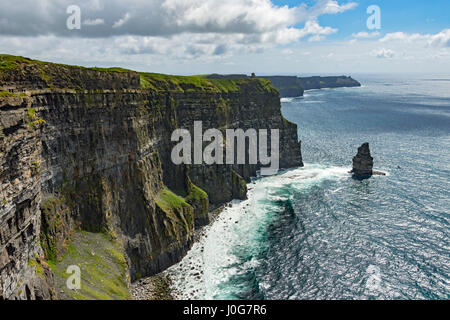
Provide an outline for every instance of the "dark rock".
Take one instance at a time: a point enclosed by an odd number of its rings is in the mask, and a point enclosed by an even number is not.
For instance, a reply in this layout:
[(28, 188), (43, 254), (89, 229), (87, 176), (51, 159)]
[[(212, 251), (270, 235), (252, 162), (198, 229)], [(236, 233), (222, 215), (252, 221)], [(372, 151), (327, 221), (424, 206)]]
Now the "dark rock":
[(322, 77), (318, 76), (308, 77), (300, 77), (299, 79), (302, 86), (305, 90), (319, 89), (328, 88), (351, 87), (359, 87), (362, 85), (357, 81), (350, 76), (346, 76), (334, 76)]
[(355, 178), (363, 179), (370, 178), (373, 173), (372, 168), (373, 170), (373, 159), (370, 154), (369, 143), (365, 142), (362, 146), (358, 148), (358, 153), (353, 159), (353, 166), (352, 173)]
[(374, 175), (386, 176), (386, 173), (379, 171), (373, 170), (372, 173)]
[(275, 87), (279, 92), (281, 97), (296, 97), (303, 96), (304, 92), (304, 89), (299, 78), (295, 76), (272, 76), (268, 77), (263, 77), (270, 80)]
[[(260, 169), (260, 165), (174, 165), (170, 159), (173, 145), (170, 138), (174, 129), (184, 128), (193, 133), (193, 121), (202, 121), (205, 128), (280, 129), (280, 168), (303, 166), (297, 132), (297, 125), (282, 118), (279, 93), (263, 79), (229, 81), (235, 85), (225, 88), (213, 85), (214, 81), (209, 80), (198, 87), (199, 79), (179, 81), (170, 77), (166, 79), (124, 70), (100, 70), (57, 65), (17, 58), (16, 67), (0, 72), (0, 87), (16, 92), (13, 97), (0, 97), (0, 297), (7, 299), (52, 299), (52, 271), (41, 266), (39, 275), (34, 260), (43, 257), (48, 260), (56, 260), (63, 255), (73, 237), (74, 231), (79, 229), (95, 233), (107, 231), (123, 244), (131, 281), (150, 275), (156, 274), (182, 259), (193, 243), (195, 228), (209, 222), (208, 212), (235, 198), (245, 199), (247, 192), (246, 183)], [(166, 201), (160, 197), (169, 188), (178, 202)]]

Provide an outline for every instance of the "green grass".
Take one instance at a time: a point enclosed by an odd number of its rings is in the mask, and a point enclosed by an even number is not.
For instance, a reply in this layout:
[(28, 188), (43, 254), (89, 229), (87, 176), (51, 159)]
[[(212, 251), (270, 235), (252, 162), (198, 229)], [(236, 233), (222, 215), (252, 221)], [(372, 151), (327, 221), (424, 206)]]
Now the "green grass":
[(169, 210), (174, 209), (180, 209), (183, 207), (189, 207), (190, 205), (181, 197), (180, 197), (168, 189), (166, 188), (161, 191), (159, 198), (158, 204), (159, 204), (161, 208)]
[(200, 213), (196, 212), (195, 215), (199, 215), (203, 216), (208, 214), (209, 208), (209, 199), (208, 195), (205, 191), (193, 184), (191, 180), (188, 177), (189, 193), (185, 198), (186, 201), (199, 209), (202, 211)]
[(208, 196), (206, 192), (192, 183), (191, 184), (191, 192), (185, 197), (186, 201), (192, 201), (190, 200), (198, 201), (204, 199), (208, 199)]
[(239, 91), (240, 86), (238, 85), (248, 81), (242, 79), (237, 80), (233, 79), (208, 79), (208, 81), (209, 81), (215, 85), (220, 91), (228, 92)]
[(0, 54), (0, 69), (16, 69), (21, 64), (32, 64), (32, 63), (40, 65), (50, 65), (54, 66), (67, 67), (81, 69), (92, 70), (106, 72), (122, 72), (120, 73), (129, 72), (134, 72), (134, 71), (118, 67), (107, 68), (91, 67), (86, 67), (70, 65), (57, 63), (47, 62), (38, 60), (34, 60), (29, 58), (24, 57), (5, 54)]
[(44, 120), (36, 117), (36, 112), (35, 108), (28, 108), (27, 111), (27, 115), (29, 122), (28, 124), (30, 129), (32, 129), (38, 127), (42, 124), (44, 124), (47, 122)]
[(46, 122), (46, 121), (42, 119), (38, 119), (29, 123), (30, 128), (34, 128), (38, 127), (42, 124), (45, 124)]
[[(140, 78), (141, 89), (149, 89), (157, 91), (184, 92), (210, 92), (219, 93), (240, 91), (243, 85), (253, 85), (253, 90), (262, 91), (276, 91), (268, 79), (252, 79), (248, 78), (224, 79), (207, 79), (206, 75), (192, 76), (187, 76), (167, 75), (155, 73), (139, 73)], [(72, 66), (64, 64), (59, 64), (35, 60), (23, 57), (8, 55), (0, 55), (0, 76), (2, 70), (12, 70), (21, 68), (23, 72), (23, 64), (34, 64), (38, 69), (34, 71), (40, 72), (40, 76), (51, 90), (53, 88), (52, 75), (59, 74), (66, 74), (68, 71), (62, 68), (66, 68), (95, 71), (109, 73), (113, 72), (118, 73), (123, 73), (136, 72), (128, 69), (118, 67), (108, 68)], [(70, 77), (66, 79), (70, 83)]]
[(11, 97), (16, 95), (13, 93), (11, 93), (7, 91), (0, 91), (0, 97)]
[[(132, 299), (126, 281), (128, 271), (128, 267), (124, 252), (119, 242), (107, 234), (97, 233), (83, 232), (77, 233), (69, 246), (67, 251), (61, 261), (50, 261), (49, 264), (54, 272), (56, 285), (59, 298), (82, 300), (125, 300)], [(81, 289), (77, 290), (69, 290), (66, 286), (66, 281), (69, 276), (66, 272), (68, 266), (75, 265), (80, 266), (81, 274)]]
[(28, 108), (27, 113), (28, 118), (29, 120), (33, 120), (34, 119), (36, 115), (36, 111), (35, 108)]
[(171, 191), (167, 188), (163, 188), (165, 189), (161, 190), (156, 201), (156, 203), (160, 209), (164, 212), (169, 220), (170, 228), (168, 225), (166, 229), (172, 238), (180, 241), (184, 236), (192, 233), (194, 229), (194, 209), (191, 205), (187, 203), (185, 199), (177, 195)]
[(34, 259), (29, 259), (28, 264), (30, 267), (34, 267), (36, 268), (36, 272), (38, 275), (42, 275), (43, 274), (43, 270), (41, 265)]
[(236, 79), (208, 79), (201, 75), (199, 76), (182, 76), (168, 75), (153, 73), (140, 73), (141, 85), (142, 89), (150, 89), (160, 91), (189, 92), (214, 92), (218, 93), (225, 92), (227, 93), (240, 91), (242, 85), (253, 85), (257, 89), (265, 91), (276, 91), (269, 80), (265, 79), (252, 79), (248, 78)]
[(135, 71), (123, 68), (117, 67), (106, 68), (94, 67), (90, 67), (92, 68), (87, 68), (89, 69), (104, 72), (113, 72), (124, 73), (133, 72)]
[(24, 97), (27, 95), (24, 93), (14, 93), (7, 91), (1, 90), (0, 93), (0, 97)]
[(27, 63), (31, 63), (33, 60), (23, 57), (4, 54), (0, 55), (0, 70), (3, 69), (16, 69), (19, 65), (20, 64)]
[(215, 91), (216, 89), (210, 82), (205, 79), (200, 78), (191, 76), (178, 76), (168, 75), (153, 73), (140, 73), (141, 81), (141, 87), (144, 89), (150, 89), (164, 91), (177, 91), (181, 92), (188, 91)]

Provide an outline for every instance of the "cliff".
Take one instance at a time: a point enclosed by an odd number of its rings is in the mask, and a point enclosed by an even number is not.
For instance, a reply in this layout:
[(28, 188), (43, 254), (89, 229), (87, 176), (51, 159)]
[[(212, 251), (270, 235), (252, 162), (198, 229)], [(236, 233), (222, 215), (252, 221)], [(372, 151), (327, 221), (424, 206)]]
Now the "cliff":
[(315, 76), (311, 77), (300, 77), (299, 80), (300, 85), (306, 90), (319, 89), (328, 88), (351, 87), (358, 87), (362, 85), (359, 82), (348, 76), (332, 76), (326, 77)]
[[(322, 77), (318, 76), (308, 77), (286, 76), (264, 76), (259, 78), (264, 78), (270, 80), (274, 86), (279, 92), (281, 97), (296, 97), (303, 96), (305, 90), (346, 87), (358, 87), (362, 85), (359, 82), (348, 76), (336, 76)], [(249, 78), (247, 75), (223, 75), (213, 74), (211, 75), (203, 76), (209, 79), (226, 79)]]
[[(157, 273), (180, 260), (192, 244), (195, 229), (207, 223), (209, 210), (235, 198), (246, 198), (246, 182), (260, 168), (256, 165), (174, 165), (169, 157), (174, 144), (169, 140), (174, 129), (183, 128), (193, 131), (193, 121), (202, 121), (204, 128), (280, 129), (280, 166), (285, 168), (303, 165), (296, 127), (281, 116), (279, 94), (269, 81), (264, 79), (210, 79), (142, 73), (121, 69), (85, 68), (54, 64), (2, 54), (0, 61), (0, 299), (101, 298), (129, 298), (127, 290), (131, 281)], [(82, 288), (75, 293), (60, 287), (68, 276), (64, 269), (71, 264), (81, 265)]]
[(295, 76), (270, 76), (265, 78), (271, 81), (274, 86), (280, 93), (280, 97), (296, 97), (303, 96), (304, 92), (304, 87), (303, 87), (301, 79)]

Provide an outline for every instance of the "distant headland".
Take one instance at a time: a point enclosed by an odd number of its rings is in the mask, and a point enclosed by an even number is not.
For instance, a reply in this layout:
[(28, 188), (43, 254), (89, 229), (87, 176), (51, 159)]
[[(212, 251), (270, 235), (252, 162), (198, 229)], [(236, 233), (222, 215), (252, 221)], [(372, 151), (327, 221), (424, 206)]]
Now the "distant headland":
[[(329, 88), (350, 87), (358, 87), (362, 85), (350, 76), (346, 76), (329, 76), (325, 77), (317, 76), (308, 77), (286, 76), (271, 76), (255, 77), (258, 78), (264, 78), (270, 80), (274, 86), (279, 92), (281, 98), (288, 97), (298, 97), (303, 95), (306, 90)], [(249, 78), (249, 76), (242, 74), (230, 74), (228, 75), (213, 74), (204, 76), (204, 77), (211, 79), (230, 79)]]

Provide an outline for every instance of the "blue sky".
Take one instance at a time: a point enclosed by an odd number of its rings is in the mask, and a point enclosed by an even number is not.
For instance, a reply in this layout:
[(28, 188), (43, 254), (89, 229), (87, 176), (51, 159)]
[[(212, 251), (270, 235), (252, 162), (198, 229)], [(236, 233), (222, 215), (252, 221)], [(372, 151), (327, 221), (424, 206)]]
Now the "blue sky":
[[(248, 73), (255, 72), (259, 74), (344, 73), (394, 72), (399, 73), (417, 72), (450, 74), (450, 0), (417, 1), (405, 0), (310, 0), (303, 1), (285, 0), (41, 0), (2, 0), (4, 10), (0, 11), (0, 52), (26, 56), (43, 60), (87, 66), (116, 66), (138, 70), (175, 74)], [(369, 16), (366, 11), (370, 5), (378, 5), (381, 11), (381, 30), (368, 30), (366, 23)], [(69, 28), (67, 23), (71, 19), (66, 10), (75, 3), (79, 6), (79, 28)]]
[[(366, 22), (367, 18), (366, 9), (371, 5), (377, 5), (380, 7), (382, 16), (382, 32), (386, 33), (400, 31), (414, 33), (429, 33), (438, 32), (445, 28), (450, 27), (450, 0), (444, 0), (358, 0), (354, 0), (358, 5), (355, 9), (336, 15), (326, 15), (319, 18), (320, 22), (340, 29), (339, 34), (333, 37), (335, 39), (349, 36), (353, 33), (366, 28)], [(313, 4), (315, 1), (273, 0), (274, 4), (280, 6), (287, 5), (292, 8), (300, 3)]]

